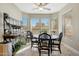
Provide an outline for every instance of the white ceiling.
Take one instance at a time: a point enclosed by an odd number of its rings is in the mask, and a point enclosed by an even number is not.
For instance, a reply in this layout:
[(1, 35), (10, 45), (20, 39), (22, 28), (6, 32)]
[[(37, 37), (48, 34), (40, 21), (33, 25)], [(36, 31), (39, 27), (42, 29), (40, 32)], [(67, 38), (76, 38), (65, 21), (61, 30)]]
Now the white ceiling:
[(33, 3), (15, 3), (16, 6), (22, 11), (28, 13), (34, 13), (39, 14), (37, 13), (47, 14), (57, 12), (61, 10), (66, 4), (67, 6), (67, 3), (49, 3), (46, 7), (46, 8), (50, 8), (52, 10), (43, 10), (41, 11), (37, 9), (38, 10), (34, 10), (34, 8)]

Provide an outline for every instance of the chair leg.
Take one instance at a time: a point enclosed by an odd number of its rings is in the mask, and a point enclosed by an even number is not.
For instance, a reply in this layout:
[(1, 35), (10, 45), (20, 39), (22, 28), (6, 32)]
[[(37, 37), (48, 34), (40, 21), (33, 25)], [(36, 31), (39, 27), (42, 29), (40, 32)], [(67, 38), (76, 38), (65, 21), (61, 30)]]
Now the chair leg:
[(50, 50), (48, 50), (48, 56), (50, 56)]
[(31, 42), (31, 49), (33, 46), (33, 42)]
[(52, 44), (51, 46), (51, 54), (52, 52)]
[(61, 55), (61, 50), (60, 45), (58, 46), (60, 53)]
[(41, 51), (39, 49), (39, 56), (41, 56)]

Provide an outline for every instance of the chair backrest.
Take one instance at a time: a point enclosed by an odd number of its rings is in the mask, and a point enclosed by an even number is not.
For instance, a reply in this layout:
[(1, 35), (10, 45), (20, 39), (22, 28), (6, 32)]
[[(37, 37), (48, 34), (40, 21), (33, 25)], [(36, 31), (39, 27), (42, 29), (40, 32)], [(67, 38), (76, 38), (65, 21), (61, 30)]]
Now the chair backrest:
[(59, 44), (61, 44), (62, 36), (63, 38), (63, 34), (62, 31), (59, 35)]
[(32, 39), (33, 37), (33, 35), (31, 31), (27, 31), (26, 37)]
[(50, 35), (46, 33), (43, 33), (39, 35), (39, 46), (43, 46), (41, 45), (47, 43), (47, 46), (50, 47), (51, 36)]

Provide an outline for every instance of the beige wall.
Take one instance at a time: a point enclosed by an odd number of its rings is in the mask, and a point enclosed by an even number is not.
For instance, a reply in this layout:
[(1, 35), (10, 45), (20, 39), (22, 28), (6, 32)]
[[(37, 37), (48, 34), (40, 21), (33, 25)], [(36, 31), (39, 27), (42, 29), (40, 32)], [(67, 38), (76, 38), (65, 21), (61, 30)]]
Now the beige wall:
[(21, 11), (13, 4), (11, 3), (0, 3), (0, 12), (4, 12), (9, 14), (10, 16), (16, 19), (20, 19), (21, 15)]
[(60, 11), (59, 16), (59, 32), (64, 31), (62, 30), (63, 26), (62, 28), (63, 20), (63, 14), (66, 13), (70, 8), (72, 11), (72, 20), (73, 32), (74, 34), (72, 38), (70, 39), (66, 38), (68, 39), (63, 39), (63, 43), (64, 42), (70, 46), (71, 47), (78, 51), (79, 51), (79, 4), (69, 4), (66, 6)]

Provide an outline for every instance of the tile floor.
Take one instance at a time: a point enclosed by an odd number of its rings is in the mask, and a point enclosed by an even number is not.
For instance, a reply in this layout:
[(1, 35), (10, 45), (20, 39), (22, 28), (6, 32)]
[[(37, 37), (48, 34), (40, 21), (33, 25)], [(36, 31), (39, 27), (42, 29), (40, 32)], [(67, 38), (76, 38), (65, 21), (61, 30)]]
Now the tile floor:
[[(15, 56), (39, 56), (38, 49), (35, 47), (31, 48), (30, 44), (28, 47), (26, 47), (22, 50), (16, 53)], [(70, 50), (62, 44), (61, 47), (62, 54), (59, 53), (59, 51), (53, 51), (51, 55), (52, 56), (77, 56), (77, 54)], [(45, 53), (42, 53), (42, 56), (47, 56), (47, 53), (43, 54)]]

